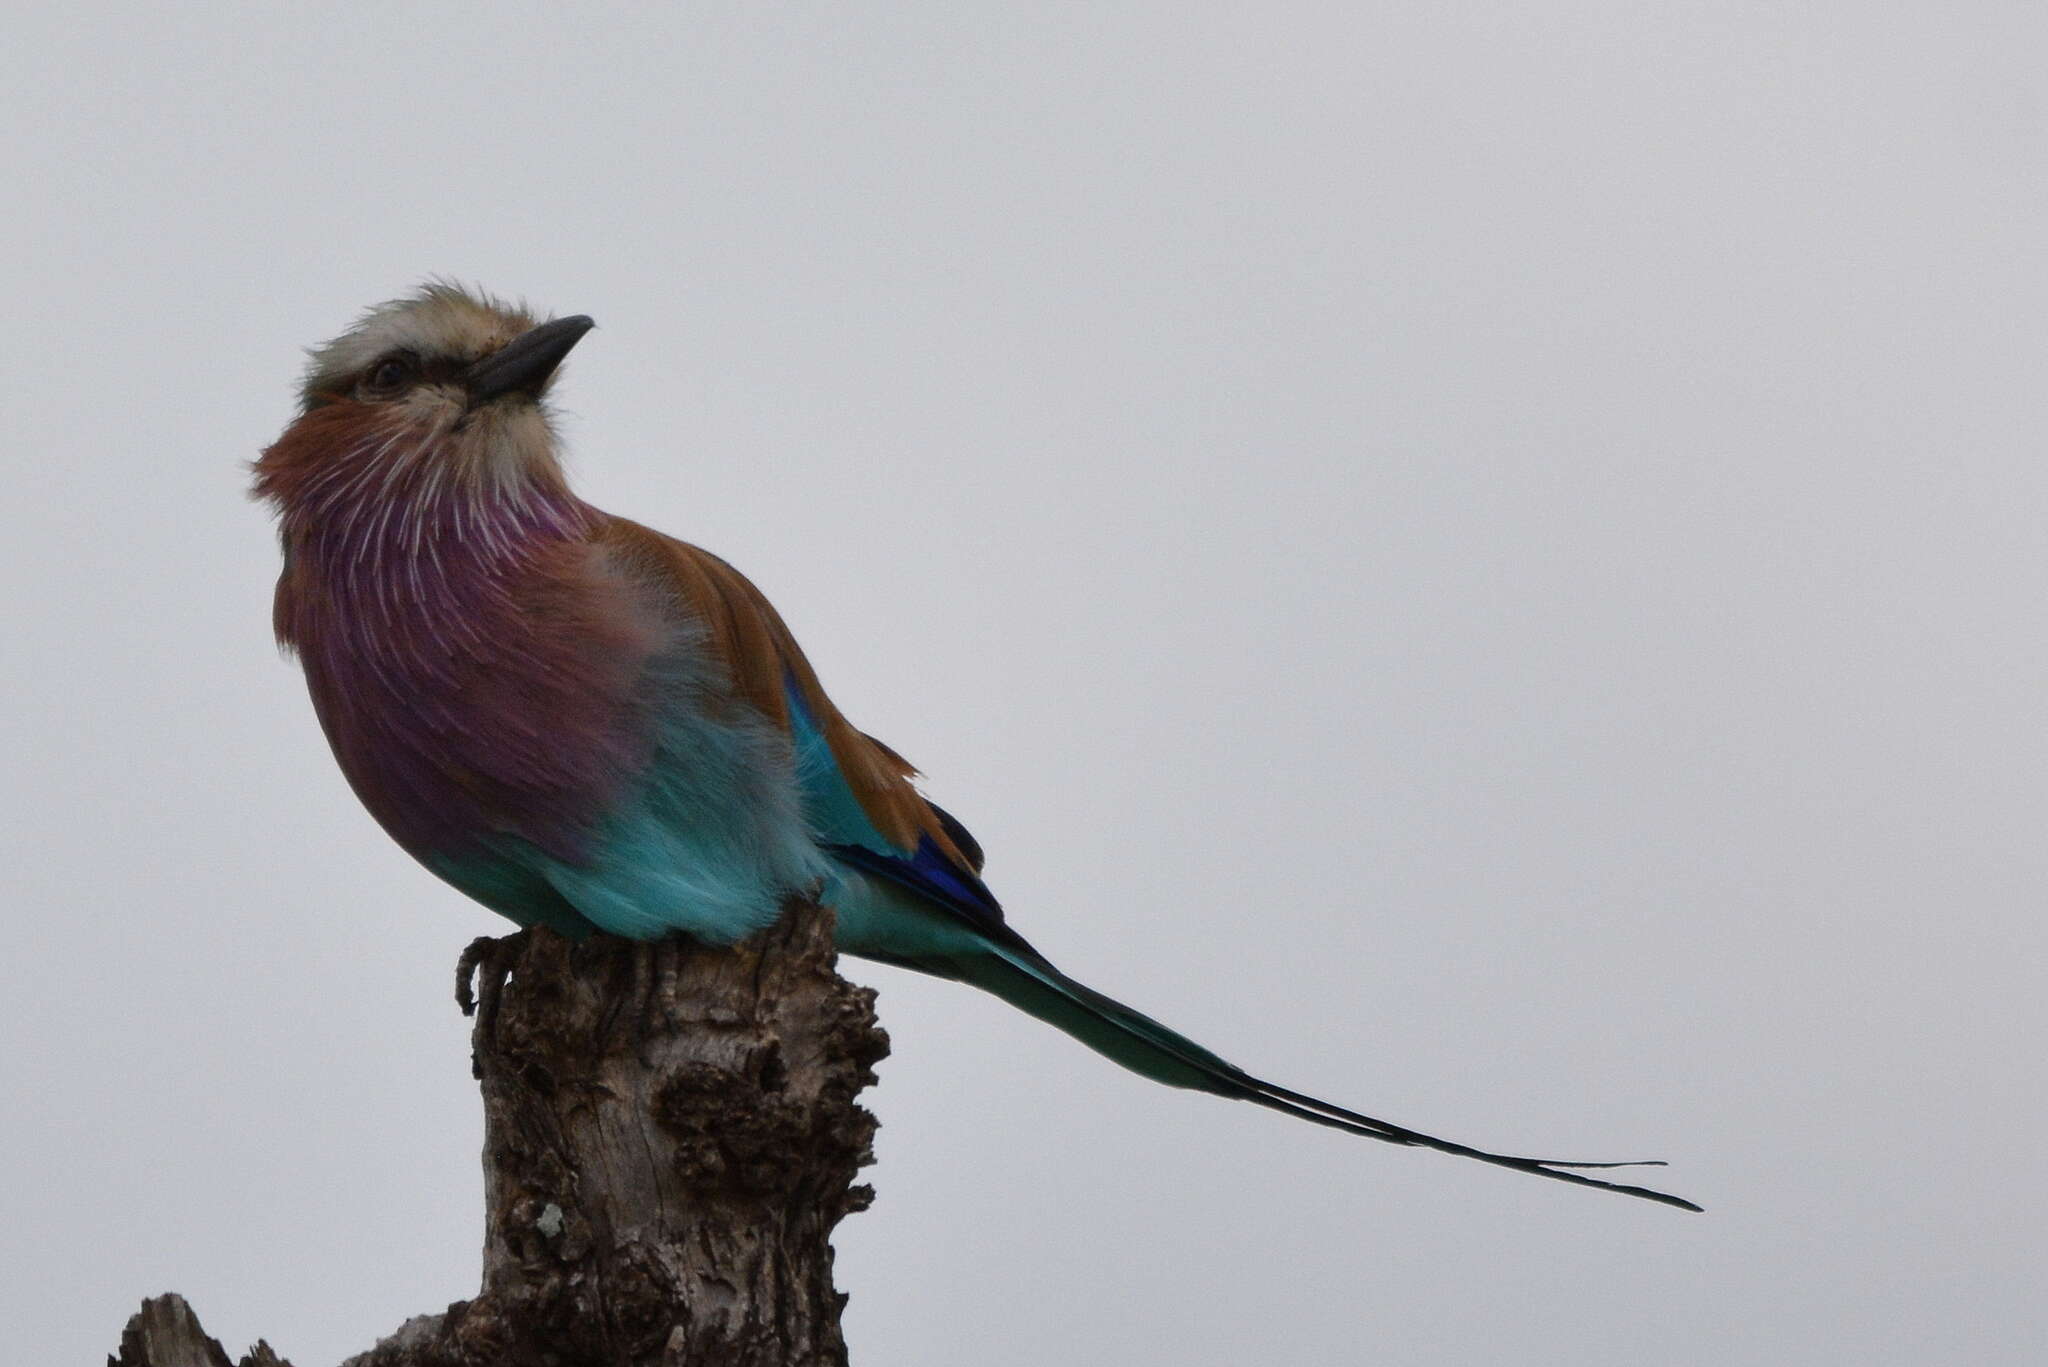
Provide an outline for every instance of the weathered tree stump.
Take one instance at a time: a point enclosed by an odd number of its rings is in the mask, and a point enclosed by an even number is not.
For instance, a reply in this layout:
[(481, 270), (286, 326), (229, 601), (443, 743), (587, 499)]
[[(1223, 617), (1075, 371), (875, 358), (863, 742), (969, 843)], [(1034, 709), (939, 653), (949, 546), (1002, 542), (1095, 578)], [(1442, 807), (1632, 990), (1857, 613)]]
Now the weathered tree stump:
[[(172, 1293), (144, 1300), (140, 1311), (131, 1318), (122, 1334), (119, 1354), (108, 1358), (109, 1367), (235, 1367), (217, 1340), (206, 1335), (193, 1311), (181, 1296)], [(261, 1340), (241, 1361), (240, 1367), (289, 1367)]]
[[(873, 991), (850, 986), (833, 971), (830, 912), (802, 903), (762, 935), (728, 950), (674, 941), (648, 945), (601, 936), (577, 945), (544, 930), (478, 943), (464, 957), (460, 995), (468, 1006), (470, 969), (480, 972), (473, 1060), (485, 1103), (485, 1231), (482, 1288), (477, 1298), (413, 1320), (344, 1367), (804, 1367), (846, 1363), (829, 1236), (840, 1218), (869, 1204), (872, 1190), (852, 1182), (870, 1159), (875, 1120), (853, 1100), (888, 1047), (873, 1014)], [(180, 1298), (146, 1301), (109, 1367), (231, 1367)], [(241, 1367), (286, 1367), (261, 1343)]]

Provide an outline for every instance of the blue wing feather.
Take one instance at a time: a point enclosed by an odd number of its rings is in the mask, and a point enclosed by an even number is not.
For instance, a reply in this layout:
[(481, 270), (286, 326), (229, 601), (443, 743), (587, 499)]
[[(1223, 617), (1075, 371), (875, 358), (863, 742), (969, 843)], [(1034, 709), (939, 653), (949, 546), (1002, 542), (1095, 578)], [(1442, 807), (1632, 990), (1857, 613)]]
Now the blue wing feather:
[(903, 852), (875, 826), (847, 780), (830, 745), (795, 680), (786, 678), (784, 685), (794, 749), (797, 782), (805, 818), (822, 844), (856, 846), (879, 855), (900, 856)]
[[(913, 850), (893, 843), (878, 830), (861, 805), (801, 693), (792, 681), (786, 688), (804, 814), (824, 849), (841, 862), (882, 878), (952, 912), (983, 931), (1007, 942), (1015, 936), (1006, 929), (1001, 905), (973, 869), (959, 865), (928, 836), (922, 836)], [(933, 807), (942, 830), (972, 860), (980, 848), (959, 821)]]

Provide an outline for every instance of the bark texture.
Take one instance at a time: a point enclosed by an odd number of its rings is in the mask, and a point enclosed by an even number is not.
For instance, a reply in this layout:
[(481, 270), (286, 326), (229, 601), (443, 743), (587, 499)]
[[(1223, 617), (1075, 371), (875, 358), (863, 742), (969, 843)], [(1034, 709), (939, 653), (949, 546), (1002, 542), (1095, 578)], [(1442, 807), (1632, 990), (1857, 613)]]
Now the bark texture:
[[(130, 1319), (122, 1335), (119, 1354), (108, 1357), (108, 1367), (237, 1367), (218, 1342), (205, 1334), (189, 1305), (176, 1293), (145, 1299), (139, 1312)], [(261, 1340), (240, 1361), (239, 1367), (290, 1367)]]
[[(458, 995), (469, 1007), (471, 971), (478, 977), (473, 1061), (484, 1099), (486, 1212), (482, 1289), (476, 1298), (415, 1319), (343, 1367), (823, 1367), (846, 1362), (829, 1237), (835, 1223), (873, 1198), (853, 1177), (870, 1159), (875, 1120), (853, 1100), (888, 1049), (867, 991), (835, 975), (829, 911), (793, 905), (775, 927), (731, 950), (597, 938), (578, 945), (543, 930), (478, 943), (464, 956)], [(235, 1367), (177, 1296), (144, 1302), (109, 1367)], [(261, 1343), (240, 1367), (287, 1367)]]

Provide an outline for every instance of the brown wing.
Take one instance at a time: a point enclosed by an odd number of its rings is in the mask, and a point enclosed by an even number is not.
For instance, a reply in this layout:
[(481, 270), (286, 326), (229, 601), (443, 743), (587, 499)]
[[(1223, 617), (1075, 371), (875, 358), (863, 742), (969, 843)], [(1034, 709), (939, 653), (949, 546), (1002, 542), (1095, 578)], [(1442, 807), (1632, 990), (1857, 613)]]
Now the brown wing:
[(791, 728), (785, 680), (798, 691), (808, 712), (823, 734), (853, 793), (877, 831), (908, 854), (926, 837), (949, 860), (970, 874), (980, 868), (955, 839), (948, 822), (911, 784), (915, 769), (892, 749), (855, 729), (827, 697), (794, 637), (765, 596), (736, 569), (710, 553), (623, 518), (611, 517), (597, 538), (623, 570), (639, 582), (673, 598), (675, 611), (707, 631), (710, 651), (727, 667), (734, 692), (786, 732)]

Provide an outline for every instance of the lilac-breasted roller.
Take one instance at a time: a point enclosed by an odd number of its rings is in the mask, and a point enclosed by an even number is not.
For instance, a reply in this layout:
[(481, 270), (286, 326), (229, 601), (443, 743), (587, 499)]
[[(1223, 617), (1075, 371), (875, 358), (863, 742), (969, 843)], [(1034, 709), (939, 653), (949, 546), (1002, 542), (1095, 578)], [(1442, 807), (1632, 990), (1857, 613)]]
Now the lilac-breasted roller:
[(1432, 1148), (1547, 1177), (1698, 1209), (1678, 1197), (1577, 1172), (1620, 1165), (1503, 1156), (1435, 1138), (1261, 1081), (1165, 1026), (1067, 977), (1014, 930), (982, 878), (982, 850), (962, 825), (913, 787), (911, 765), (839, 713), (776, 611), (747, 579), (714, 555), (583, 503), (565, 484), (545, 397), (561, 361), (593, 325), (582, 315), (538, 322), (525, 311), (439, 282), (377, 309), (311, 356), (297, 418), (256, 464), (256, 492), (278, 511), (284, 562), (275, 600), (276, 633), (301, 660), (316, 711), (344, 775), (373, 816), (406, 851), (459, 890), (521, 925), (647, 939), (676, 934), (725, 945), (768, 926), (788, 895), (813, 893), (833, 910), (843, 951), (979, 986), (1149, 1079), (1237, 1099), (1389, 1143)]

